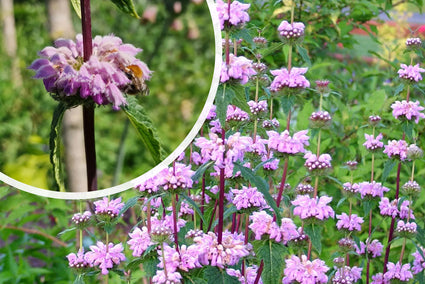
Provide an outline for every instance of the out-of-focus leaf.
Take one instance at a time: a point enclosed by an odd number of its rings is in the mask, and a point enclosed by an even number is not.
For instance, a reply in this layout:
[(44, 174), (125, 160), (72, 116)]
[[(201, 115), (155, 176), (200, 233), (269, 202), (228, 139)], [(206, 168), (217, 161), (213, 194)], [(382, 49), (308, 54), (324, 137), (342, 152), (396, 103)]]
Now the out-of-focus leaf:
[(136, 18), (139, 18), (139, 16), (136, 10), (134, 5), (133, 0), (111, 0), (119, 9), (125, 13), (130, 15)]

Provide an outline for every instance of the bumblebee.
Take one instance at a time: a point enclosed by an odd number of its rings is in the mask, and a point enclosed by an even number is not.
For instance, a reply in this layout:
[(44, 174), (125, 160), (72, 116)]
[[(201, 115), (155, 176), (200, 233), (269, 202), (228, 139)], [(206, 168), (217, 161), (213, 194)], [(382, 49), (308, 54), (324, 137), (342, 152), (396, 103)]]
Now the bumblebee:
[(127, 85), (124, 90), (124, 92), (130, 95), (134, 95), (141, 94), (146, 96), (149, 95), (149, 89), (143, 78), (143, 72), (139, 66), (135, 65), (127, 65), (129, 66), (125, 66), (124, 71), (127, 77), (131, 80), (131, 84)]

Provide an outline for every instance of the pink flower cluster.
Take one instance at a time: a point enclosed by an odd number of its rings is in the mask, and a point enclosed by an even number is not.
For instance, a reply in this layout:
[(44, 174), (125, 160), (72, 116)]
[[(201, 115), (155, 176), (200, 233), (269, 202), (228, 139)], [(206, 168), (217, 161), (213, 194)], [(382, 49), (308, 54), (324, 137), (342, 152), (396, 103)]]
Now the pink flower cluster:
[(234, 195), (232, 203), (235, 205), (238, 210), (248, 209), (253, 208), (261, 208), (267, 205), (267, 204), (262, 193), (258, 191), (256, 187), (249, 187), (243, 186), (241, 190), (236, 189), (232, 189), (231, 191)]
[(375, 139), (373, 135), (371, 135), (365, 134), (365, 136), (366, 142), (362, 145), (365, 146), (369, 151), (373, 152), (383, 148), (384, 144), (380, 141), (383, 137), (384, 136), (380, 133)]
[(319, 174), (326, 171), (327, 170), (332, 168), (331, 162), (332, 158), (329, 154), (322, 154), (318, 156), (310, 151), (307, 151), (304, 156), (306, 160), (304, 165), (307, 169), (308, 171), (317, 173)]
[(96, 245), (89, 246), (91, 251), (85, 253), (85, 258), (91, 266), (97, 266), (101, 269), (101, 273), (105, 275), (109, 273), (108, 269), (114, 268), (112, 267), (118, 264), (126, 259), (123, 253), (123, 247), (121, 243), (114, 245), (113, 243), (109, 243), (107, 246), (101, 242), (99, 240)]
[(410, 82), (417, 82), (421, 80), (422, 80), (422, 78), (421, 73), (425, 72), (425, 69), (419, 67), (419, 64), (417, 64), (413, 66), (411, 65), (401, 64), (401, 69), (398, 70), (398, 73), (400, 78), (408, 80)]
[(425, 118), (425, 114), (421, 113), (425, 108), (421, 106), (420, 105), (419, 101), (415, 101), (417, 102), (402, 100), (404, 101), (397, 101), (391, 105), (392, 110), (392, 115), (397, 119), (406, 118), (404, 119), (410, 120), (414, 119), (416, 124), (417, 122), (418, 124), (420, 118)]
[(283, 21), (282, 21), (278, 27), (279, 34), (283, 37), (287, 39), (297, 39), (303, 36), (304, 36), (304, 31), (305, 27), (304, 23), (300, 22), (289, 23), (289, 22), (285, 20)]
[(312, 219), (325, 220), (331, 217), (334, 218), (335, 213), (333, 209), (328, 204), (332, 201), (332, 197), (324, 196), (312, 198), (307, 195), (298, 195), (295, 200), (290, 202), (295, 206), (293, 214), (300, 217), (302, 219)]
[(245, 11), (249, 9), (250, 4), (245, 4), (235, 0), (231, 2), (230, 7), (230, 15), (229, 10), (228, 3), (221, 0), (216, 0), (216, 7), (222, 31), (225, 27), (225, 24), (230, 24), (234, 26), (242, 25), (250, 20), (249, 14)]
[(294, 155), (300, 153), (304, 153), (305, 151), (304, 146), (309, 146), (309, 136), (306, 135), (308, 131), (306, 130), (300, 131), (296, 133), (291, 137), (288, 130), (279, 133), (275, 131), (267, 131), (268, 138), (268, 145), (269, 149), (273, 150), (275, 154), (281, 154)]
[(335, 215), (338, 220), (336, 226), (339, 230), (344, 229), (350, 231), (355, 231), (353, 230), (361, 231), (361, 225), (364, 221), (362, 217), (360, 217), (355, 214), (348, 215), (345, 213), (340, 214), (342, 215)]
[(270, 86), (270, 90), (273, 92), (278, 92), (285, 88), (302, 89), (310, 87), (310, 83), (304, 76), (308, 69), (309, 68), (302, 68), (294, 67), (289, 71), (285, 68), (270, 71), (273, 76), (275, 76)]
[(366, 244), (364, 242), (360, 242), (360, 247), (359, 247), (356, 245), (355, 244), (356, 253), (360, 255), (364, 254), (366, 251), (367, 248), (367, 252), (371, 257), (375, 258), (381, 256), (383, 249), (383, 245), (379, 241), (375, 239), (370, 242)]
[(361, 279), (361, 275), (363, 268), (358, 267), (354, 266), (352, 267), (346, 266), (336, 269), (336, 271), (334, 277), (332, 280), (332, 283), (355, 283), (359, 280)]
[(358, 191), (360, 192), (362, 200), (364, 197), (370, 198), (378, 197), (382, 198), (384, 192), (388, 192), (389, 188), (382, 186), (382, 184), (374, 181), (372, 182), (363, 182), (359, 183), (359, 187)]
[(244, 111), (240, 109), (240, 108), (233, 105), (228, 105), (226, 115), (226, 121), (245, 121), (249, 120), (249, 114)]
[(108, 197), (105, 197), (101, 200), (99, 200), (94, 202), (95, 208), (95, 214), (102, 215), (108, 215), (113, 218), (117, 217), (120, 211), (124, 206), (124, 203), (121, 202), (121, 197), (118, 198), (113, 200), (109, 200)]
[(268, 105), (266, 100), (264, 100), (256, 102), (251, 100), (247, 104), (249, 105), (251, 113), (255, 115), (259, 115), (258, 114), (267, 112)]
[(255, 235), (255, 240), (260, 240), (263, 235), (268, 235), (268, 238), (273, 239), (277, 242), (282, 242), (285, 244), (289, 241), (299, 236), (297, 228), (292, 219), (286, 218), (282, 218), (281, 223), (279, 227), (275, 221), (273, 221), (273, 217), (268, 214), (264, 211), (254, 212), (249, 218), (251, 222), (249, 227)]
[(326, 273), (330, 268), (326, 266), (325, 262), (319, 259), (316, 259), (312, 261), (309, 260), (306, 255), (302, 255), (301, 258), (294, 255), (293, 254), (290, 258), (285, 260), (286, 266), (284, 270), (284, 276), (282, 280), (282, 284), (301, 283), (311, 284), (318, 283), (328, 283), (328, 278)]
[[(229, 268), (226, 269), (227, 274), (234, 277), (238, 278), (239, 282), (242, 284), (254, 284), (257, 276), (258, 266), (254, 265), (252, 266), (245, 267), (245, 275), (242, 274), (241, 271)], [(263, 283), (261, 279), (261, 277), (258, 282), (258, 284), (262, 284)]]
[(387, 265), (387, 271), (383, 276), (384, 280), (388, 283), (392, 283), (396, 281), (408, 282), (409, 280), (413, 278), (413, 276), (410, 270), (410, 264), (405, 264), (403, 265), (399, 262), (394, 263), (390, 262)]
[[(425, 255), (425, 251), (421, 246), (420, 248), (421, 252), (418, 251), (418, 250), (413, 253), (412, 254), (414, 258), (413, 262), (413, 266), (412, 268), (413, 274), (417, 274), (423, 271), (425, 267), (425, 261), (422, 255), (424, 255)], [(421, 253), (422, 252), (422, 254)]]
[(230, 53), (229, 58), (229, 63), (227, 66), (226, 62), (223, 62), (221, 72), (220, 78), (220, 82), (224, 83), (232, 79), (237, 80), (243, 85), (247, 83), (250, 77), (256, 74), (256, 72), (253, 68), (252, 64), (252, 60), (250, 60), (243, 56), (236, 56)]
[(385, 147), (383, 153), (387, 154), (389, 158), (395, 158), (400, 160), (403, 161), (407, 158), (407, 151), (408, 145), (406, 141), (404, 140), (393, 140), (388, 142), (388, 145), (383, 146)]
[(151, 240), (150, 234), (149, 233), (147, 227), (146, 228), (145, 226), (140, 229), (136, 227), (131, 234), (130, 232), (129, 234), (130, 240), (127, 242), (130, 246), (130, 250), (134, 251), (133, 252), (132, 255), (136, 257), (140, 257), (149, 246), (154, 244)]
[[(385, 216), (389, 216), (393, 218), (397, 217), (401, 219), (415, 219), (414, 214), (413, 216), (413, 211), (409, 208), (410, 202), (409, 200), (405, 200), (399, 204), (399, 200), (398, 199), (394, 199), (391, 203), (387, 197), (383, 197), (379, 203), (380, 213), (381, 215)], [(397, 207), (400, 206), (400, 209)]]
[(145, 63), (139, 60), (134, 56), (142, 50), (130, 44), (123, 44), (121, 39), (112, 35), (102, 37), (97, 35), (93, 40), (93, 53), (88, 61), (83, 62), (83, 42), (82, 35), (78, 34), (75, 41), (64, 39), (59, 39), (55, 41), (55, 47), (46, 47), (38, 54), (42, 57), (34, 61), (29, 68), (37, 71), (34, 77), (43, 80), (46, 90), (59, 100), (63, 100), (76, 96), (83, 100), (91, 99), (98, 105), (112, 104), (113, 108), (117, 109), (121, 106), (127, 104), (126, 100), (122, 93), (133, 83), (127, 74), (133, 74), (142, 81), (150, 79), (151, 72)]

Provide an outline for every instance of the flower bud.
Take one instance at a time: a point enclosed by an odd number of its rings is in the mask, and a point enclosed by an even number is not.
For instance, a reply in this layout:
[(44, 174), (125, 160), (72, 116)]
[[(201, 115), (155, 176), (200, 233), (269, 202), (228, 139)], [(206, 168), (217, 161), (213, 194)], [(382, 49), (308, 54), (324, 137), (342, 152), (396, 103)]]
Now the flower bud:
[(316, 128), (328, 128), (331, 124), (332, 117), (330, 115), (327, 111), (319, 111), (317, 112), (313, 112), (311, 115), (309, 119), (310, 121), (311, 128), (315, 129)]
[(369, 117), (368, 121), (371, 126), (375, 126), (379, 124), (381, 120), (381, 117), (377, 115), (373, 115), (369, 116)]
[(419, 148), (416, 144), (412, 144), (408, 147), (407, 152), (407, 156), (408, 160), (415, 160), (419, 159), (423, 157), (423, 150)]
[(352, 171), (353, 171), (357, 169), (358, 162), (353, 160), (354, 161), (347, 161), (346, 164), (349, 170)]

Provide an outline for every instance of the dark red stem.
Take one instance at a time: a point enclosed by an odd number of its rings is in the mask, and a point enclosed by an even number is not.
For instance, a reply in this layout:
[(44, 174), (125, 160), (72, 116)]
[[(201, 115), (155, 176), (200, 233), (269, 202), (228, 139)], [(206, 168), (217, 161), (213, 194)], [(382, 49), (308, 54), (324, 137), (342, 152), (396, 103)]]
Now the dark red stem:
[(177, 197), (177, 193), (172, 199), (172, 204), (173, 222), (173, 226), (174, 240), (176, 248), (176, 251), (179, 252), (178, 241), (177, 221), (176, 203)]
[[(97, 191), (97, 174), (96, 155), (94, 125), (94, 110), (93, 106), (89, 105), (84, 105), (83, 110), (83, 122), (86, 158), (87, 174), (87, 185), (89, 191)], [(91, 23), (90, 0), (81, 0), (82, 31), (83, 39), (83, 51), (84, 61), (88, 61), (92, 54), (92, 42)]]
[[(220, 169), (219, 194), (218, 213), (218, 228), (217, 232), (218, 234), (217, 238), (218, 244), (222, 244), (222, 236), (224, 224), (224, 209), (225, 189), (225, 171), (224, 167)], [(222, 129), (222, 138), (224, 144), (225, 138), (225, 131), (226, 130)], [(224, 151), (223, 155), (224, 157), (225, 153)], [(225, 160), (224, 158), (223, 156), (223, 160)]]
[(257, 275), (255, 279), (254, 284), (258, 284), (261, 277), (261, 276), (263, 269), (264, 265), (264, 261), (262, 259), (259, 267), (257, 271)]

